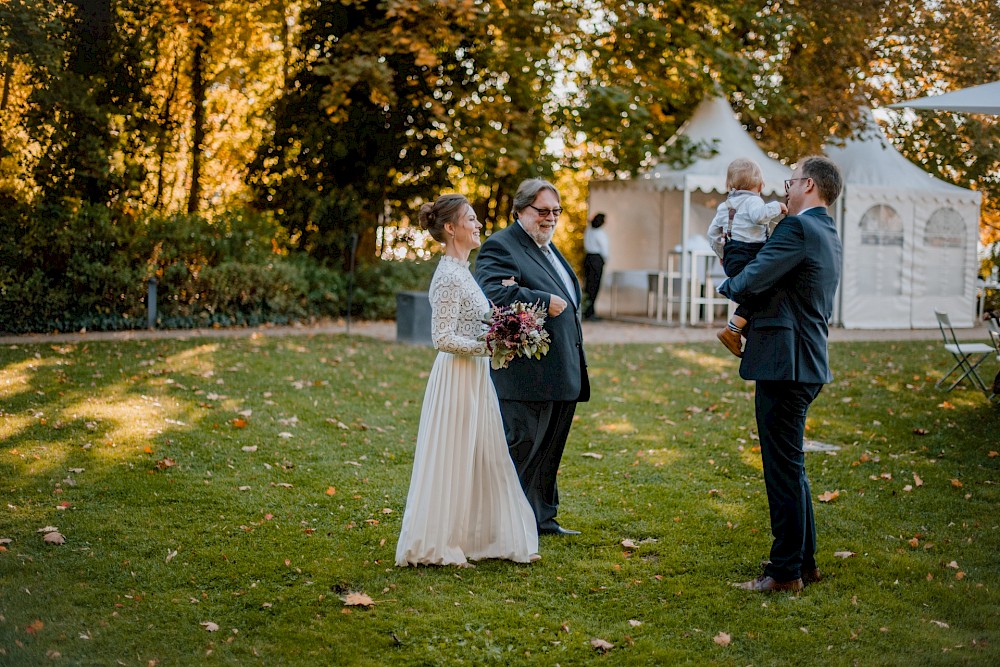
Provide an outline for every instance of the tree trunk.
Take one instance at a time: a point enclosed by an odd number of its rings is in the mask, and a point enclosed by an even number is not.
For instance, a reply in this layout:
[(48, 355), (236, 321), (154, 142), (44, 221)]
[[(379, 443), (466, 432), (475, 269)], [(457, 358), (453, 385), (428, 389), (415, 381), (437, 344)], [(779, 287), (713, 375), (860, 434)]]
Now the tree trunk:
[(164, 171), (165, 159), (169, 143), (170, 135), (174, 125), (172, 121), (172, 103), (177, 93), (179, 74), (179, 55), (175, 50), (172, 71), (172, 78), (170, 90), (161, 113), (159, 126), (160, 134), (157, 149), (158, 164), (157, 169), (157, 184), (155, 200), (153, 206), (154, 210), (159, 210), (162, 203), (164, 187)]
[(192, 122), (191, 181), (187, 206), (187, 213), (192, 214), (198, 212), (201, 195), (201, 177), (203, 150), (203, 146), (205, 138), (205, 96), (206, 91), (205, 78), (205, 55), (212, 36), (211, 26), (201, 25), (195, 31), (195, 42), (192, 61), (191, 82), (191, 96), (193, 105)]
[[(10, 79), (12, 75), (12, 55), (10, 49), (6, 53), (2, 73), (3, 78), (2, 91), (0, 94), (0, 116), (6, 112), (9, 101)], [(5, 143), (2, 128), (0, 128), (0, 158), (4, 157), (5, 153)]]

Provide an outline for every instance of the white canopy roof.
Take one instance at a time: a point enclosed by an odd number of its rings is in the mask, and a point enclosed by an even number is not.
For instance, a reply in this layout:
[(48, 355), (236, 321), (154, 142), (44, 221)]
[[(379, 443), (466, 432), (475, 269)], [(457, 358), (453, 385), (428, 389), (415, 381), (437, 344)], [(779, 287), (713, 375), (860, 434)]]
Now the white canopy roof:
[(908, 160), (893, 147), (867, 108), (867, 123), (859, 137), (849, 140), (842, 146), (829, 144), (824, 151), (841, 169), (845, 183), (894, 190), (913, 190), (927, 195), (977, 200), (982, 196), (976, 192), (936, 178)]
[(992, 114), (996, 115), (1000, 114), (1000, 81), (998, 81), (943, 94), (923, 97), (908, 101), (891, 105), (892, 108), (905, 108), (937, 110), (969, 113)]
[(742, 157), (753, 159), (760, 165), (764, 176), (763, 195), (784, 194), (783, 181), (790, 177), (791, 172), (789, 168), (768, 156), (740, 124), (726, 99), (722, 97), (711, 97), (703, 101), (670, 141), (675, 141), (678, 136), (683, 136), (695, 143), (708, 142), (717, 152), (714, 156), (704, 159), (698, 159), (686, 168), (676, 170), (662, 163), (639, 177), (657, 182), (660, 189), (699, 190), (706, 192), (726, 192), (726, 170), (732, 160)]

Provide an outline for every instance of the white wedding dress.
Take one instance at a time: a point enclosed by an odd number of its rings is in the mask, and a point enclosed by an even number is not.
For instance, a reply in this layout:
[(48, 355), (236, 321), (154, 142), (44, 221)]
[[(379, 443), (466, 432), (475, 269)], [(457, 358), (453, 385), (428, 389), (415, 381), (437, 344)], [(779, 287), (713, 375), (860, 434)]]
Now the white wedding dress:
[(483, 320), (490, 304), (469, 271), (469, 263), (444, 255), (436, 269), (429, 291), (432, 313), (432, 340), (439, 352), (430, 373), (422, 407), (409, 490), (395, 557), (397, 566), (424, 564), (461, 565), (470, 560), (496, 558), (526, 563), (537, 558), (538, 538), (534, 515), (523, 492), (507, 448), (496, 391), (490, 376), (490, 363), (485, 343), (478, 338), (484, 330)]

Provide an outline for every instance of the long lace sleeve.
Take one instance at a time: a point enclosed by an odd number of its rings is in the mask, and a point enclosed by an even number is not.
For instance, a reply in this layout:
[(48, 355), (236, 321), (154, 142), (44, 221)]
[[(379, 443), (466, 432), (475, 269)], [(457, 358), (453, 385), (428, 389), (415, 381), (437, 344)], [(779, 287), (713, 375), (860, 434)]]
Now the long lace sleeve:
[[(476, 295), (470, 292), (470, 284), (478, 292), (477, 288), (466, 268), (464, 277), (461, 273), (439, 272), (432, 283), (429, 296), (432, 314), (432, 340), (435, 348), (442, 352), (463, 355), (485, 356), (487, 353), (485, 341), (476, 339), (483, 328), (481, 320), (486, 311), (476, 313)], [(480, 292), (479, 296), (485, 301)]]

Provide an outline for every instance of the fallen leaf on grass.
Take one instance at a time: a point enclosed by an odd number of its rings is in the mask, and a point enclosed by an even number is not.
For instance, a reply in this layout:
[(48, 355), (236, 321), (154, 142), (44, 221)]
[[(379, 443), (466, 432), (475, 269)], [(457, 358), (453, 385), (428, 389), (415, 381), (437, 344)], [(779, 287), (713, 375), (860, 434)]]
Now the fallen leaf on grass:
[(851, 551), (838, 551), (834, 553), (834, 557), (844, 559), (849, 558), (856, 555), (856, 553)]
[(65, 537), (60, 533), (56, 531), (45, 533), (42, 539), (44, 543), (48, 544), (61, 545), (65, 543)]
[(327, 496), (332, 496), (336, 494), (336, 490), (334, 486), (329, 486), (325, 492)]
[(839, 497), (839, 490), (835, 490), (833, 491), (827, 491), (820, 495), (817, 499), (821, 502), (830, 502), (835, 499)]
[(341, 598), (345, 606), (360, 606), (369, 607), (374, 605), (374, 601), (366, 594), (358, 592), (351, 592)]
[(168, 550), (168, 554), (166, 557), (165, 562), (169, 563), (177, 554), (178, 552), (176, 549), (171, 551)]
[(915, 486), (919, 487), (923, 485), (923, 480), (915, 473), (913, 473), (913, 477)]
[(11, 544), (13, 540), (11, 539), (13, 538), (0, 538), (0, 545), (4, 545)]
[(235, 418), (230, 421), (233, 428), (239, 429), (245, 429), (248, 423), (247, 420), (240, 418)]
[(950, 481), (952, 486), (956, 488), (961, 488), (963, 487), (963, 483), (958, 479), (951, 479)]
[(916, 537), (914, 537), (909, 540), (908, 539), (908, 543), (912, 548), (916, 548), (919, 544), (919, 539)]
[(590, 640), (590, 645), (596, 650), (605, 653), (609, 651), (614, 648), (614, 645), (602, 639), (598, 638), (594, 638)]
[(999, 455), (997, 451), (993, 450), (992, 450), (988, 452), (988, 457), (991, 458), (995, 458)]
[(636, 547), (635, 543), (630, 539), (626, 539), (622, 540), (621, 545), (626, 548), (631, 548), (629, 549), (636, 548)]
[(950, 627), (947, 623), (935, 620), (930, 620), (929, 622), (939, 627), (944, 628), (946, 629)]
[(156, 461), (156, 467), (161, 470), (176, 466), (176, 462), (168, 457), (164, 457), (163, 459)]
[(946, 567), (953, 569), (958, 569), (959, 567), (958, 562), (954, 560), (949, 563), (948, 563)]
[(603, 459), (603, 455), (599, 453), (593, 452), (585, 452), (581, 454), (581, 456), (586, 457), (593, 458), (598, 460)]
[(914, 428), (912, 431), (914, 435), (922, 436), (926, 435), (930, 432), (926, 429), (922, 428)]
[(731, 637), (729, 634), (719, 631), (721, 632), (712, 639), (717, 644), (724, 647), (728, 646), (731, 642)]
[(241, 449), (242, 451), (250, 453), (256, 452), (258, 448), (256, 445), (252, 445), (254, 446), (243, 446)]
[(25, 627), (25, 631), (29, 634), (34, 635), (36, 634), (44, 628), (44, 622), (39, 619), (34, 621), (29, 625)]
[(638, 627), (642, 625), (642, 622), (634, 619), (631, 619), (628, 621), (631, 627)]
[(201, 626), (205, 628), (209, 632), (215, 632), (219, 630), (219, 626), (215, 623), (210, 621), (205, 621), (200, 623)]
[(961, 571), (958, 571), (955, 576), (956, 580), (961, 580), (965, 578), (965, 573)]

